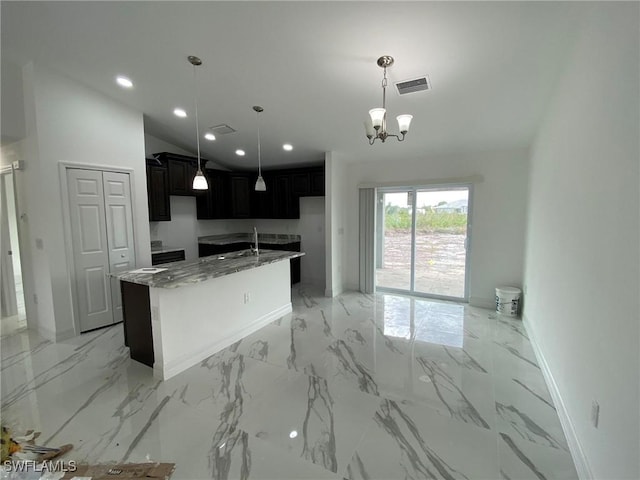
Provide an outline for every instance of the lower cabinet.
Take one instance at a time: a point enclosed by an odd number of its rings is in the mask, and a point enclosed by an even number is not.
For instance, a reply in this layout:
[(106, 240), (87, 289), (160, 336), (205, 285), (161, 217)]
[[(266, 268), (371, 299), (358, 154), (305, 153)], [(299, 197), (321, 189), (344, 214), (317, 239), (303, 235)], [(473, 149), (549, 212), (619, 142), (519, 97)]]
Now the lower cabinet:
[(157, 253), (152, 253), (152, 265), (157, 265), (161, 264), (174, 262), (181, 261), (185, 260), (185, 250), (180, 250), (178, 251), (167, 252)]
[(230, 252), (240, 251), (248, 249), (253, 245), (248, 242), (236, 242), (233, 243), (217, 245), (198, 243), (198, 249), (199, 257), (204, 257), (214, 255), (218, 255)]
[(124, 281), (120, 281), (123, 311), (124, 331), (124, 344), (129, 347), (131, 358), (153, 368), (154, 362), (153, 337), (152, 332), (149, 286), (136, 284)]
[[(274, 244), (262, 243), (259, 247), (271, 250), (290, 251), (301, 252), (301, 242), (293, 242), (286, 244)], [(290, 266), (291, 284), (293, 285), (300, 282), (301, 278), (301, 257), (290, 259)]]

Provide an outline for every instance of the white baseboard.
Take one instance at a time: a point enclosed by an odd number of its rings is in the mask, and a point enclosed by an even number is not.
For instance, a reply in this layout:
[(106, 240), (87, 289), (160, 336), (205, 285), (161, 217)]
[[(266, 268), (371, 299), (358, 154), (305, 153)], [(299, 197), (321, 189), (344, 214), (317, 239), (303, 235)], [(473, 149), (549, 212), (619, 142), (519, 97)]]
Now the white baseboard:
[(528, 334), (533, 349), (556, 408), (578, 475), (581, 480), (592, 480), (595, 478), (592, 473), (588, 460), (577, 436), (572, 422), (552, 373), (539, 345), (534, 327), (525, 314), (523, 314), (523, 323)]
[(212, 355), (230, 346), (241, 339), (292, 311), (292, 306), (290, 302), (260, 317), (250, 324), (207, 346), (194, 352), (191, 352), (163, 365), (158, 362), (154, 363), (154, 377), (167, 380), (193, 366)]
[(475, 297), (471, 296), (469, 299), (469, 305), (482, 308), (495, 309), (496, 307), (496, 303), (495, 298), (491, 298)]
[[(60, 332), (51, 330), (43, 326), (38, 324), (36, 330), (40, 336), (50, 341), (55, 343), (67, 340), (72, 338), (76, 336), (75, 330), (73, 328)], [(30, 329), (32, 327), (27, 324)]]

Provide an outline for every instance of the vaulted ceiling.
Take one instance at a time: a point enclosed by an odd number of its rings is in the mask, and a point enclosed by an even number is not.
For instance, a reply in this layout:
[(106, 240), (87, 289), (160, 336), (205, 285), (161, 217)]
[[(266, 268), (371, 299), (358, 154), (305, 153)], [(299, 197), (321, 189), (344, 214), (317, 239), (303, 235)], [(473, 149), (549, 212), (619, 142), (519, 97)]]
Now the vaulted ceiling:
[[(588, 4), (581, 2), (150, 2), (2, 2), (2, 61), (20, 65), (31, 61), (51, 68), (143, 113), (146, 132), (194, 152), (195, 134), (193, 111), (193, 72), (186, 56), (197, 55), (204, 61), (198, 70), (200, 127), (226, 123), (238, 131), (211, 142), (202, 141), (203, 155), (234, 168), (254, 168), (257, 147), (256, 120), (252, 105), (264, 106), (261, 122), (263, 159), (266, 166), (316, 162), (323, 159), (325, 150), (338, 152), (346, 159), (378, 160), (529, 146), (546, 108)], [(369, 146), (362, 125), (369, 109), (380, 105), (382, 72), (375, 60), (383, 54), (395, 56), (395, 64), (389, 69), (388, 110), (391, 119), (402, 112), (415, 115), (406, 142)], [(433, 90), (398, 96), (392, 83), (428, 74)], [(116, 85), (113, 78), (120, 73), (132, 78), (135, 88), (125, 91)], [(171, 113), (178, 105), (186, 109), (190, 117), (181, 120)], [(285, 141), (295, 146), (291, 153), (281, 150)], [(243, 147), (248, 155), (240, 159), (233, 152)]]

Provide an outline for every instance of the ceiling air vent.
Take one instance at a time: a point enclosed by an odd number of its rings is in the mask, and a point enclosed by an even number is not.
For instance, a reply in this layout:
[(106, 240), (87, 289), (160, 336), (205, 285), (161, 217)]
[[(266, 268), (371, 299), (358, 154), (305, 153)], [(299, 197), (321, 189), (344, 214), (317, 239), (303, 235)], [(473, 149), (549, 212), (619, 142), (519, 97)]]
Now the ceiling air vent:
[(394, 83), (400, 96), (401, 95), (417, 92), (425, 90), (430, 90), (431, 88), (429, 77), (425, 75), (421, 77), (409, 80)]
[(232, 133), (236, 132), (236, 130), (226, 124), (222, 124), (214, 126), (213, 126), (208, 129), (215, 135), (223, 135)]

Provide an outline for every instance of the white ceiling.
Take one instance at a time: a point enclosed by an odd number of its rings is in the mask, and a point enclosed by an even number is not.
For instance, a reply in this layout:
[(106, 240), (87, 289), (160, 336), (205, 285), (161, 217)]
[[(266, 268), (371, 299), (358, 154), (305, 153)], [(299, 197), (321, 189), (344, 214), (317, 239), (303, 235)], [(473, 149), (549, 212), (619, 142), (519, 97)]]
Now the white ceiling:
[[(203, 155), (234, 168), (254, 168), (257, 148), (256, 120), (252, 105), (264, 106), (261, 122), (263, 161), (266, 166), (322, 161), (325, 151), (339, 152), (344, 158), (378, 160), (529, 146), (575, 37), (586, 2), (272, 2), (2, 2), (2, 59), (22, 64), (30, 60), (53, 68), (145, 114), (145, 131), (193, 152), (195, 148), (194, 119), (177, 119), (171, 112), (178, 105), (193, 113), (192, 68), (186, 57), (192, 53), (204, 61), (198, 69), (200, 127), (227, 123), (239, 131), (202, 144)], [(368, 146), (362, 123), (369, 109), (380, 105), (382, 71), (374, 62), (382, 54), (394, 55), (396, 62), (388, 71), (389, 83), (428, 74), (434, 90), (399, 97), (393, 88), (388, 90), (387, 107), (391, 119), (401, 112), (415, 115), (405, 143), (389, 141), (383, 145)], [(127, 74), (135, 83), (135, 89), (126, 92), (113, 83), (116, 74)], [(294, 144), (293, 152), (284, 152), (280, 146), (286, 141)], [(239, 146), (248, 152), (243, 159), (233, 153)]]

